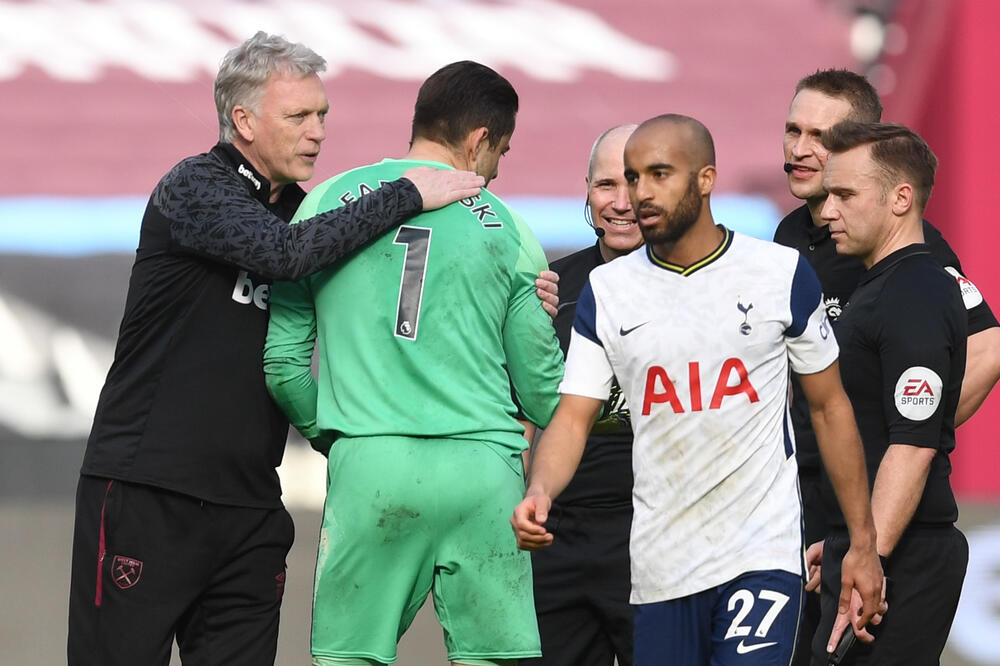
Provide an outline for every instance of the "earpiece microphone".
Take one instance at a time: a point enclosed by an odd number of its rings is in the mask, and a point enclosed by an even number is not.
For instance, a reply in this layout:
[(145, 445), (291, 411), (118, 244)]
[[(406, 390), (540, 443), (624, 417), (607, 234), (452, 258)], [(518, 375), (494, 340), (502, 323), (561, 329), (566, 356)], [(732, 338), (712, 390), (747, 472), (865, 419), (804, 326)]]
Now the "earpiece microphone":
[(786, 162), (783, 166), (785, 173), (791, 173), (793, 169), (794, 168), (792, 164)]
[(590, 212), (589, 205), (589, 193), (584, 205), (584, 218), (587, 223), (593, 230), (598, 239), (602, 238), (606, 233), (604, 229), (594, 225)]

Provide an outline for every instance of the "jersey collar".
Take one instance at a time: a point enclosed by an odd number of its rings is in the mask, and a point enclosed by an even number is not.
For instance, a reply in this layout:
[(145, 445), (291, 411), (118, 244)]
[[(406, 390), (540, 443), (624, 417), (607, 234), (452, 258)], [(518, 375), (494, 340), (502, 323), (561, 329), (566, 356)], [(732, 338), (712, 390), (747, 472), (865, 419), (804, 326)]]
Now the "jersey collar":
[(922, 255), (930, 255), (930, 248), (925, 243), (913, 243), (897, 250), (888, 255), (876, 263), (863, 274), (858, 285), (869, 282), (885, 272), (903, 260), (911, 256)]
[(724, 236), (719, 246), (708, 255), (688, 266), (682, 266), (665, 261), (655, 255), (650, 244), (645, 245), (647, 257), (656, 266), (683, 276), (687, 276), (712, 263), (724, 254), (732, 244), (733, 236), (733, 232), (722, 225), (716, 225), (723, 231)]

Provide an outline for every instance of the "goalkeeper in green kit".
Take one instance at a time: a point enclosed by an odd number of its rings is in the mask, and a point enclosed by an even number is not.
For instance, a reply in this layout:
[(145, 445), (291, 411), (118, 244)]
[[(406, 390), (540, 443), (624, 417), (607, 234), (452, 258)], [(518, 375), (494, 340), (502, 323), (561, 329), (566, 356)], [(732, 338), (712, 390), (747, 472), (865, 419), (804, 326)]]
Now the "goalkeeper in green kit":
[[(274, 284), (264, 366), (269, 390), (299, 431), (328, 456), (328, 490), (318, 553), (312, 628), (313, 663), (322, 666), (389, 664), (396, 659), (396, 644), (431, 592), (451, 662), (470, 666), (515, 664), (518, 659), (540, 655), (528, 553), (518, 551), (507, 519), (524, 492), (521, 452), (527, 447), (512, 393), (525, 419), (544, 428), (556, 408), (563, 359), (550, 320), (535, 293), (534, 277), (547, 266), (542, 249), (522, 220), (486, 188), (480, 195), (413, 218), (344, 262), (296, 283)], [(417, 164), (473, 170), (490, 182), (514, 132), (518, 98), (508, 81), (486, 66), (466, 61), (445, 66), (425, 81), (417, 96), (409, 154), (402, 160), (390, 159), (343, 173), (316, 187), (302, 203), (295, 220), (346, 204)], [(316, 342), (320, 350), (319, 381), (313, 379), (309, 366)]]

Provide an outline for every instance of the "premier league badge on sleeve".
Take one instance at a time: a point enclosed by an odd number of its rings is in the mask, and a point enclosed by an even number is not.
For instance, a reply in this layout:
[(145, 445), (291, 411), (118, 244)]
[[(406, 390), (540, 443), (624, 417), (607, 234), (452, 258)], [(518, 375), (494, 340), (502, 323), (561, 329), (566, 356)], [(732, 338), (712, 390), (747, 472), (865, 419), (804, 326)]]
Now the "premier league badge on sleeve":
[(143, 566), (143, 562), (136, 559), (119, 555), (115, 555), (112, 565), (112, 578), (115, 584), (122, 589), (127, 589), (137, 584), (140, 580)]

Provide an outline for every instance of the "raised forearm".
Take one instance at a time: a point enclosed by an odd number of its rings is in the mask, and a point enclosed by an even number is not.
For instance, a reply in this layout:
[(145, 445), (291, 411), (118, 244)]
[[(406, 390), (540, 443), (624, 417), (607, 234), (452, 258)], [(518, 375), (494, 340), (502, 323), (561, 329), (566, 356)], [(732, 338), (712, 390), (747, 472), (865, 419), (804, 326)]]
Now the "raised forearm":
[(177, 201), (170, 199), (157, 202), (163, 214), (170, 220), (171, 238), (179, 248), (241, 268), (269, 279), (294, 281), (334, 264), (385, 232), (421, 211), (422, 199), (416, 187), (406, 178), (389, 183), (343, 206), (319, 214), (291, 225), (271, 213), (259, 203), (247, 197), (231, 196), (220, 201)]

